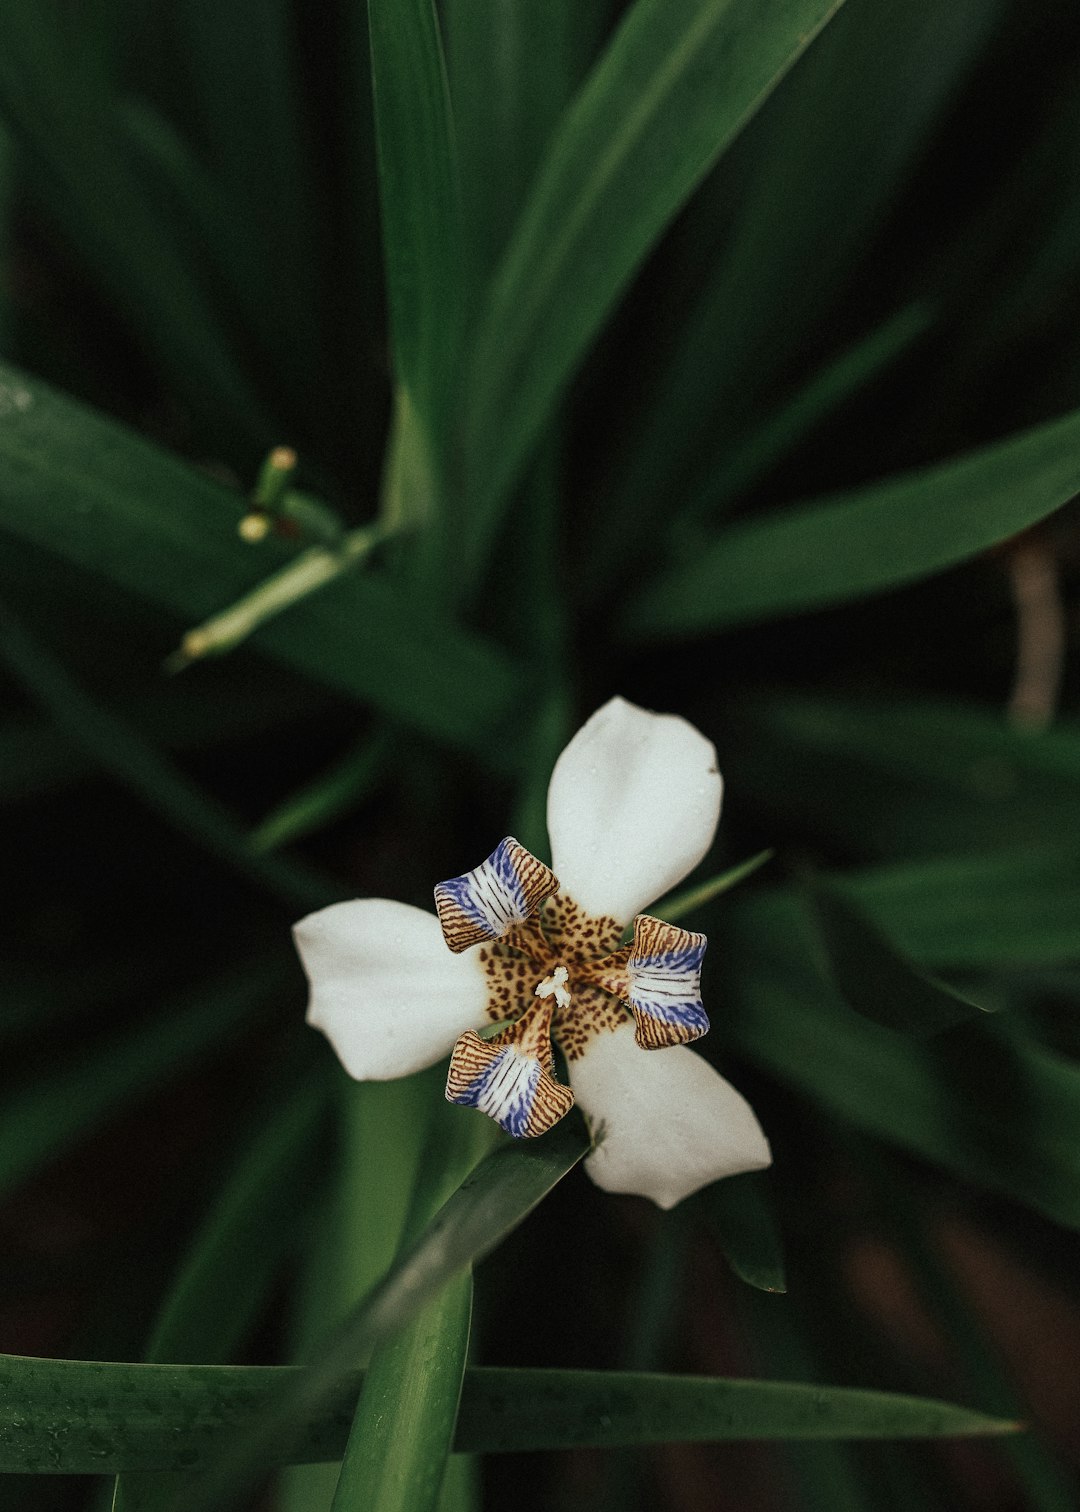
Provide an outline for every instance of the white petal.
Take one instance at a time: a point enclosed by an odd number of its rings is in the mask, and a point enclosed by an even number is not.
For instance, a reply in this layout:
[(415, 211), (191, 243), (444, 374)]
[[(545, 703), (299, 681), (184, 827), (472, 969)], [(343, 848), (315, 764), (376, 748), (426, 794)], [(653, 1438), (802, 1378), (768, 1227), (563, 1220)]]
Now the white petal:
[(570, 741), (555, 764), (548, 795), (548, 823), (554, 870), (562, 889), (590, 915), (610, 915), (624, 924), (677, 884), (697, 865), (712, 844), (719, 816), (722, 788), (714, 746), (684, 718), (647, 711), (616, 697), (595, 713)]
[(362, 899), (333, 905), (303, 919), (294, 928), (294, 937), (311, 987), (307, 1019), (326, 1034), (348, 1073), (358, 1080), (386, 1080), (405, 1076), (434, 1063), (447, 1053), (463, 1030), (480, 1026), (486, 1020), (487, 984), (475, 951), (454, 956), (445, 944), (437, 918), (425, 911), (390, 899)]
[(598, 1145), (584, 1166), (596, 1184), (607, 1191), (648, 1196), (666, 1210), (715, 1179), (769, 1166), (772, 1160), (768, 1143), (747, 1101), (697, 1053), (682, 1046), (648, 1051), (635, 1044), (633, 1024), (628, 1021), (613, 1032), (602, 1033), (592, 1040), (583, 1056), (569, 1064), (570, 1081), (578, 1102), (587, 1115)]

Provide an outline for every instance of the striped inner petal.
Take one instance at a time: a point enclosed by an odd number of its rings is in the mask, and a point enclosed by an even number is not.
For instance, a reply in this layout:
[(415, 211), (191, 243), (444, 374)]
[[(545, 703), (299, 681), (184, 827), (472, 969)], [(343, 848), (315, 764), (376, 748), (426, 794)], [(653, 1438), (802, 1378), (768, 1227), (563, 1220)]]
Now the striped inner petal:
[(446, 1090), (446, 1098), (453, 1103), (475, 1107), (490, 1117), (508, 1133), (516, 1138), (537, 1136), (544, 1133), (568, 1112), (574, 1101), (572, 1090), (558, 1082), (535, 1055), (527, 1054), (511, 1030), (486, 1042), (470, 1030), (459, 1039), (452, 1055)]
[(634, 921), (634, 940), (627, 967), (628, 986), (627, 1001), (635, 1018), (637, 1043), (644, 1049), (656, 1049), (689, 1042), (703, 1036), (710, 1026), (701, 1001), (700, 986), (701, 967), (707, 941), (705, 935), (683, 930), (669, 923), (641, 914)]
[(488, 858), (472, 871), (440, 883), (435, 887), (435, 904), (447, 946), (457, 954), (482, 941), (498, 939), (530, 917), (543, 901), (558, 890), (558, 881), (547, 867), (511, 837), (506, 837)]

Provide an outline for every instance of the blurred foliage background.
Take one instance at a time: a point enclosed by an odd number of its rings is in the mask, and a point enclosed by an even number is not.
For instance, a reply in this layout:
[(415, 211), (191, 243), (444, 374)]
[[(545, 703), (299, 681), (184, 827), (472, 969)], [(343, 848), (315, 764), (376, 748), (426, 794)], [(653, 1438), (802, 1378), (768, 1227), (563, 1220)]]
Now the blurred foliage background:
[[(2, 1347), (10, 1353), (96, 1360), (285, 1361), (334, 1322), (389, 1263), (415, 1156), (413, 1092), (351, 1088), (302, 1018), (304, 988), (287, 925), (321, 903), (371, 893), (421, 902), (510, 831), (542, 853), (546, 776), (568, 734), (611, 693), (688, 716), (717, 742), (728, 792), (713, 873), (769, 846), (771, 864), (694, 915), (710, 936), (710, 1053), (754, 1103), (777, 1157), (767, 1181), (737, 1179), (665, 1215), (571, 1176), (478, 1273), (471, 1357), (491, 1365), (687, 1371), (917, 1392), (1031, 1423), (1028, 1435), (980, 1444), (729, 1444), (456, 1458), (443, 1506), (573, 1509), (1066, 1509), (1077, 1505), (1080, 1173), (1080, 721), (1077, 716), (1080, 421), (1080, 14), (1063, 0), (635, 0), (457, 0), (328, 4), (6, 0), (0, 20), (0, 788), (5, 813), (0, 1099)], [(0, 1477), (0, 1508), (110, 1506), (106, 1478)], [(329, 1508), (336, 1471), (303, 1470), (266, 1495), (284, 1509)], [(220, 655), (176, 656), (184, 636), (209, 621)], [(125, 1508), (163, 1506), (162, 1491), (132, 1478)], [(284, 571), (282, 613), (253, 591)], [(263, 467), (280, 446), (296, 450), (296, 471)]]

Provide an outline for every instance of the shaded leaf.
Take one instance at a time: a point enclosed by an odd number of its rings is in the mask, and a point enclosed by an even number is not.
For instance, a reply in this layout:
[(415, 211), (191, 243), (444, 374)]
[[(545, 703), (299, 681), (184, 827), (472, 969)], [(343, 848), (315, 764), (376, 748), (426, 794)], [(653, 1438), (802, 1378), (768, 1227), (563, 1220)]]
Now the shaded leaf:
[(693, 912), (742, 882), (770, 861), (776, 853), (771, 849), (766, 849), (743, 862), (739, 863), (705, 882), (690, 887), (659, 901), (654, 907), (656, 916), (672, 922)]
[[(269, 1122), (262, 1107), (255, 1135), (240, 1153), (194, 1239), (159, 1312), (145, 1358), (153, 1362), (227, 1362), (265, 1305), (267, 1294), (287, 1254), (297, 1243), (296, 1221), (316, 1177), (315, 1160), (327, 1108), (327, 1078), (322, 1072), (307, 1078), (277, 1106)], [(168, 1506), (185, 1484), (183, 1478), (160, 1474), (120, 1476), (113, 1491), (113, 1512), (154, 1512)]]
[(585, 71), (609, 9), (607, 0), (577, 0), (573, 5), (547, 0), (524, 6), (513, 0), (449, 0), (444, 6), (451, 88), (465, 198), (469, 282), (476, 289), (482, 288), (507, 240), (517, 214), (558, 118)]
[(562, 120), (496, 274), (474, 343), (462, 400), (464, 491), (470, 502), (467, 566), (474, 573), (490, 548), (502, 507), (563, 390), (645, 255), (715, 160), (833, 12), (840, 0), (637, 0)]
[[(13, 369), (0, 364), (0, 527), (195, 623), (223, 608), (290, 557), (286, 549), (268, 541), (254, 551), (237, 537), (236, 525), (247, 509), (243, 498), (121, 428)], [(500, 744), (491, 738), (493, 728), (507, 717), (519, 691), (516, 671), (499, 648), (435, 620), (399, 594), (385, 576), (368, 573), (346, 576), (258, 632), (254, 642), (316, 680), (366, 701), (435, 736), (500, 758)]]
[(767, 1178), (760, 1172), (747, 1172), (712, 1184), (695, 1199), (698, 1212), (715, 1236), (732, 1270), (749, 1285), (765, 1292), (782, 1293), (787, 1291), (782, 1247)]
[(1066, 718), (1038, 733), (1010, 726), (1000, 711), (959, 700), (808, 697), (791, 693), (755, 693), (734, 705), (724, 764), (732, 788), (749, 797), (777, 826), (793, 825), (832, 846), (838, 843), (859, 857), (896, 859), (952, 855), (1040, 847), (1069, 824), (1080, 795), (1080, 726)]
[(1080, 1069), (1070, 1060), (1021, 1039), (1003, 1016), (926, 1040), (912, 1041), (851, 1012), (820, 977), (805, 917), (793, 897), (785, 910), (747, 899), (733, 915), (723, 949), (729, 970), (724, 1028), (730, 1046), (836, 1117), (939, 1166), (964, 1180), (1030, 1207), (1067, 1226), (1080, 1228)]
[[(914, 1437), (997, 1434), (1016, 1430), (1016, 1424), (938, 1401), (878, 1392), (777, 1382), (589, 1371), (470, 1369), (466, 1375), (456, 1445), (460, 1451), (513, 1452), (653, 1442)], [(251, 1424), (299, 1370), (295, 1367), (161, 1366), (36, 1359), (0, 1355), (0, 1468), (3, 1472), (80, 1473), (196, 1468), (218, 1453), (231, 1434)], [(342, 1451), (361, 1377), (353, 1371), (340, 1384), (325, 1411), (307, 1417), (293, 1456), (300, 1461), (336, 1458)], [(263, 1464), (281, 1464), (286, 1457), (282, 1444), (270, 1442)]]
[(244, 831), (227, 811), (74, 682), (49, 653), (29, 636), (9, 612), (0, 604), (0, 658), (70, 740), (190, 838), (293, 905), (314, 909), (338, 900), (337, 888), (301, 863), (259, 855), (249, 848)]
[(336, 1512), (435, 1512), (455, 1431), (469, 1338), (472, 1301), (472, 1273), (461, 1273), (400, 1332), (376, 1350), (363, 1382), (333, 1504)]
[(462, 316), (462, 239), (456, 146), (437, 14), (433, 0), (369, 0), (368, 15), (383, 238), (396, 378), (406, 393), (430, 444), (449, 398)]
[(10, 5), (0, 19), (0, 109), (30, 169), (24, 182), (102, 287), (126, 317), (176, 388), (214, 431), (241, 437), (246, 445), (265, 448), (273, 442), (273, 426), (239, 366), (205, 284), (150, 200), (124, 146), (113, 82), (94, 60), (93, 28), (82, 24), (67, 35), (59, 16), (28, 5)]
[(491, 1251), (588, 1151), (589, 1141), (580, 1122), (568, 1118), (542, 1139), (504, 1144), (478, 1166), (444, 1204), (416, 1242), (407, 1249), (356, 1310), (314, 1354), (310, 1366), (294, 1376), (247, 1433), (191, 1484), (182, 1501), (186, 1512), (221, 1512), (278, 1445), (285, 1444), (337, 1389), (358, 1356), (401, 1329), (459, 1272)]
[(891, 942), (883, 931), (836, 886), (820, 878), (810, 878), (805, 887), (805, 896), (822, 943), (829, 972), (845, 1001), (856, 1011), (880, 1024), (919, 1037), (937, 1034), (988, 1011), (944, 983), (919, 971)]
[(231, 976), (202, 985), (165, 1004), (150, 1022), (81, 1049), (77, 1060), (0, 1099), (0, 1191), (9, 1190), (112, 1111), (147, 1094), (157, 1083), (198, 1061), (241, 1029), (246, 1020), (279, 990), (285, 978), (281, 964), (260, 960), (248, 963)]
[(1075, 412), (951, 461), (752, 519), (710, 537), (691, 559), (663, 573), (630, 608), (625, 625), (634, 639), (698, 633), (858, 598), (929, 576), (1003, 541), (1053, 512), (1080, 491), (1080, 412)]

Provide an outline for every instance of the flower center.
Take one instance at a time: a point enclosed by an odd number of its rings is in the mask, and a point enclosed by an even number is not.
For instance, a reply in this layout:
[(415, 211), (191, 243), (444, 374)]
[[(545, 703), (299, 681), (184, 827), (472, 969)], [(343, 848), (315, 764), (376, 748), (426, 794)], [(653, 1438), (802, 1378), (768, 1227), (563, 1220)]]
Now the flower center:
[(571, 993), (567, 985), (569, 977), (568, 968), (559, 964), (552, 972), (538, 983), (535, 989), (535, 995), (539, 998), (553, 997), (558, 1008), (566, 1010), (571, 1005)]

